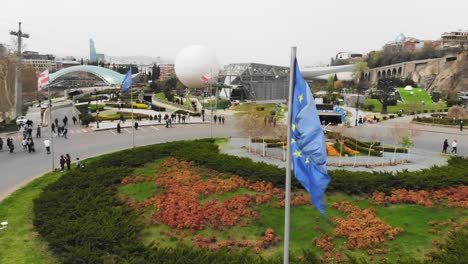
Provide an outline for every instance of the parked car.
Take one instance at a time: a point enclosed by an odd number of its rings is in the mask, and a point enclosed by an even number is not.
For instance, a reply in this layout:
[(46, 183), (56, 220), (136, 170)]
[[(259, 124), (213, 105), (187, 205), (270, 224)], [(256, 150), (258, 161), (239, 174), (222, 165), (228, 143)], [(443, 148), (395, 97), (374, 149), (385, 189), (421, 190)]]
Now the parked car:
[(49, 103), (47, 102), (43, 102), (45, 103), (41, 103), (40, 107), (43, 109), (47, 109), (49, 107)]
[(27, 124), (25, 123), (29, 120), (25, 117), (23, 116), (18, 116), (16, 119), (16, 123), (18, 126), (20, 125)]

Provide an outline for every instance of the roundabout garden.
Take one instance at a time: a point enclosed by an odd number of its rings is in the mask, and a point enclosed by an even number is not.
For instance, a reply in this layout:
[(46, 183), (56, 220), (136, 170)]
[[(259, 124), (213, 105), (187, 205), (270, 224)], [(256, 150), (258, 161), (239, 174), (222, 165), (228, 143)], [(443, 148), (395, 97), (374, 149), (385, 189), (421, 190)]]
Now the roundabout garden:
[[(24, 209), (30, 215), (32, 227), (23, 232), (34, 232), (35, 245), (25, 249), (33, 253), (40, 248), (46, 256), (36, 263), (60, 262), (65, 263), (282, 263), (284, 208), (284, 169), (250, 160), (219, 153), (215, 139), (173, 142), (130, 149), (88, 159), (85, 167), (65, 173), (46, 176), (47, 182), (40, 184), (33, 182), (36, 194), (29, 197), (32, 206)], [(460, 263), (468, 258), (466, 251), (468, 240), (468, 171), (468, 159), (455, 157), (449, 160), (448, 165), (415, 172), (386, 173), (378, 172), (355, 172), (340, 170), (330, 172), (332, 180), (327, 190), (326, 201), (328, 219), (322, 217), (311, 205), (310, 198), (297, 181), (293, 180), (291, 219), (291, 263)], [(0, 217), (8, 216), (5, 205), (14, 206), (10, 198), (20, 199), (22, 189), (0, 204)], [(1, 238), (5, 233), (0, 233), (0, 245), (4, 245)]]

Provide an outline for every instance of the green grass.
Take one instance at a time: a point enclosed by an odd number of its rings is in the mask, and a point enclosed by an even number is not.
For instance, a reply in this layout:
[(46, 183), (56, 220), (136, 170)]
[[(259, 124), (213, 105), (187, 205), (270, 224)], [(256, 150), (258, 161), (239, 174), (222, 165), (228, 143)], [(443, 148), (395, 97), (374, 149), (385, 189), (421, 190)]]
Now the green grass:
[[(249, 111), (256, 111), (259, 115), (260, 117), (269, 116), (271, 111), (274, 111), (277, 104), (272, 103), (262, 104), (246, 103), (242, 103), (234, 108), (233, 110), (238, 111), (238, 113), (242, 115), (243, 114)], [(277, 116), (280, 118), (284, 117), (284, 113), (287, 111), (287, 107), (282, 107), (278, 106)], [(257, 108), (261, 107), (265, 108), (264, 109), (263, 111), (257, 111)]]
[(59, 263), (47, 249), (47, 243), (41, 239), (33, 229), (33, 200), (38, 197), (44, 187), (54, 182), (60, 178), (61, 174), (60, 172), (57, 173), (49, 173), (41, 177), (34, 180), (24, 187), (15, 192), (0, 203), (0, 221), (9, 221), (8, 229), (0, 231), (0, 263), (4, 264), (35, 263)]
[[(426, 103), (423, 108), (421, 101), (418, 102), (420, 103), (416, 103), (412, 105), (405, 104), (400, 102), (398, 102), (396, 106), (387, 106), (387, 109), (388, 113), (397, 113), (401, 109), (406, 113), (413, 112), (411, 111), (436, 110), (440, 110), (445, 109), (447, 108), (445, 103), (432, 103), (428, 105)], [(376, 99), (366, 99), (366, 101), (365, 105), (374, 105), (374, 109), (371, 111), (376, 113), (380, 113), (382, 109), (382, 104)], [(367, 111), (369, 110), (364, 110)]]
[[(422, 260), (425, 253), (433, 248), (432, 239), (441, 240), (446, 234), (449, 227), (441, 229), (442, 234), (431, 234), (426, 231), (432, 227), (426, 223), (432, 220), (440, 222), (449, 219), (462, 222), (468, 220), (468, 214), (466, 210), (450, 208), (427, 208), (416, 205), (403, 205), (378, 206), (371, 204), (367, 196), (352, 196), (339, 193), (326, 194), (327, 214), (330, 219), (334, 217), (346, 217), (341, 212), (330, 207), (331, 203), (346, 200), (363, 208), (375, 207), (378, 216), (393, 227), (401, 227), (406, 231), (391, 241), (387, 239), (389, 252), (387, 257), (395, 262), (398, 258), (397, 252), (406, 257), (412, 257)], [(194, 236), (199, 234), (205, 236), (215, 235), (219, 241), (224, 240), (229, 236), (234, 240), (246, 239), (257, 242), (267, 228), (273, 228), (277, 236), (284, 237), (284, 208), (275, 208), (276, 197), (270, 202), (253, 208), (260, 213), (260, 220), (247, 227), (235, 226), (231, 228), (226, 228), (222, 231), (207, 228), (192, 235), (188, 229), (180, 230), (188, 235), (182, 242), (160, 234), (161, 231), (174, 233), (176, 231), (163, 224), (147, 226), (142, 233), (142, 240), (148, 245), (154, 242), (161, 246), (176, 247), (181, 243), (191, 245), (190, 239)], [(312, 239), (320, 237), (324, 234), (333, 234), (334, 226), (324, 218), (310, 205), (303, 206), (292, 206), (291, 211), (291, 252), (301, 254), (303, 249), (309, 249), (320, 255), (324, 252), (311, 244)], [(151, 197), (163, 191), (159, 188), (155, 188), (153, 182), (123, 186), (120, 190), (137, 201)], [(245, 188), (241, 188), (235, 191), (222, 194), (215, 194), (201, 198), (199, 202), (205, 202), (214, 198), (220, 202), (235, 195), (248, 194), (254, 195), (256, 193)], [(143, 168), (138, 168), (134, 175), (155, 175), (155, 168), (163, 162), (159, 160), (154, 163), (148, 164)], [(355, 256), (363, 256), (367, 255), (361, 250), (347, 251), (347, 241), (343, 238), (334, 238), (335, 247), (339, 247)], [(263, 251), (263, 256), (276, 256), (282, 254), (283, 243), (279, 242), (274, 248)], [(154, 209), (150, 208), (143, 213), (147, 220)], [(458, 210), (458, 215), (454, 214)]]
[(166, 102), (168, 102), (167, 98), (165, 97), (164, 93), (161, 92), (159, 93), (154, 94), (154, 97), (159, 100)]
[(430, 105), (433, 103), (431, 98), (429, 94), (425, 90), (418, 88), (414, 88), (411, 90), (406, 90), (403, 88), (397, 88), (405, 104), (419, 104), (423, 101), (426, 106)]

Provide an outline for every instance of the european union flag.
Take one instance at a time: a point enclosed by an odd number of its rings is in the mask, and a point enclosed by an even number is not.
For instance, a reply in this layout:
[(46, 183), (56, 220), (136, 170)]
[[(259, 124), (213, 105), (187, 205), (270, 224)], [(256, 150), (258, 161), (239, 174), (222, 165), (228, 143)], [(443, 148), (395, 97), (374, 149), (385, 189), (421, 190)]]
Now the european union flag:
[(325, 214), (324, 194), (327, 186), (330, 181), (326, 166), (327, 152), (325, 143), (325, 139), (312, 93), (307, 83), (304, 79), (300, 71), (297, 61), (296, 60), (295, 65), (292, 106), (291, 127), (291, 152), (295, 177), (299, 180), (302, 185), (310, 194), (312, 203), (320, 213)]
[(122, 84), (122, 90), (123, 92), (127, 92), (131, 86), (132, 84), (132, 74), (131, 69), (129, 69), (124, 78)]

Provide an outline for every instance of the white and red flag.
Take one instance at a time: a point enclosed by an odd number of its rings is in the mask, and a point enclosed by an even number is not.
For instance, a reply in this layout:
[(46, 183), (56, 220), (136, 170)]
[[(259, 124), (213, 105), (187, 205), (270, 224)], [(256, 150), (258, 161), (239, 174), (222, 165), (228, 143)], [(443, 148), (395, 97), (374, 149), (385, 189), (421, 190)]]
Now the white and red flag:
[(211, 83), (212, 79), (212, 78), (211, 74), (202, 74), (201, 79), (203, 82), (207, 83)]
[(49, 85), (49, 72), (50, 71), (46, 70), (45, 71), (39, 74), (38, 79), (38, 90), (41, 91), (48, 83)]

